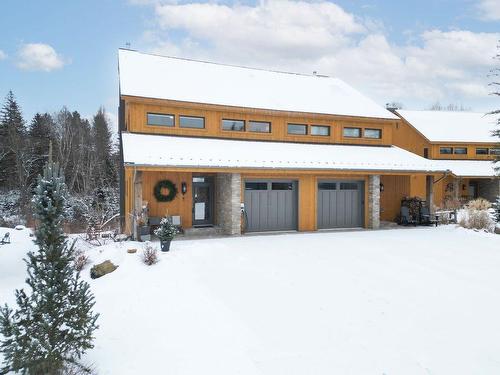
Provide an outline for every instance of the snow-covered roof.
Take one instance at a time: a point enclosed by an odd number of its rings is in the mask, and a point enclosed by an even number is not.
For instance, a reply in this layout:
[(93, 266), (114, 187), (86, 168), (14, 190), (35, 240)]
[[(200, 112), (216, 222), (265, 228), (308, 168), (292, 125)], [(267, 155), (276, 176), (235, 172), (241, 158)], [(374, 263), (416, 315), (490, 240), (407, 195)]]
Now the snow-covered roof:
[(429, 172), (443, 172), (447, 170), (433, 160), (429, 160), (397, 147), (309, 144), (278, 142), (232, 140), (209, 138), (202, 138), (122, 133), (122, 140), (124, 159), (124, 163), (146, 166), (187, 167), (200, 168), (289, 169), (341, 170), (358, 171), (406, 171)]
[(200, 103), (274, 110), (392, 119), (398, 119), (395, 115), (351, 87), (339, 79), (330, 77), (289, 73), (218, 64), (214, 63), (140, 53), (135, 51), (120, 49), (119, 57), (120, 93), (124, 95)]
[(422, 111), (396, 110), (400, 115), (429, 140), (432, 142), (486, 142), (491, 143), (496, 141), (491, 135), (491, 132), (495, 127), (496, 120), (494, 116), (489, 116), (484, 113), (469, 112), (437, 111)]
[(496, 176), (495, 169), (494, 171), (495, 165), (493, 161), (485, 160), (477, 161), (479, 160), (434, 160), (440, 165), (442, 169), (449, 169), (455, 176), (462, 177), (492, 177)]

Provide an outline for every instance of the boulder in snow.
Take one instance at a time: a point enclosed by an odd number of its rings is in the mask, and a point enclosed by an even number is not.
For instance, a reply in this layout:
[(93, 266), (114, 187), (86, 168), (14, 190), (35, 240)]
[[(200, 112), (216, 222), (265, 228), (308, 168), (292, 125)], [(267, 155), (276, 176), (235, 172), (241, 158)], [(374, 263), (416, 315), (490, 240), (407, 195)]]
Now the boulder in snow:
[(95, 279), (103, 276), (114, 271), (118, 266), (114, 265), (110, 260), (107, 260), (99, 264), (93, 266), (90, 271), (90, 275), (92, 279)]

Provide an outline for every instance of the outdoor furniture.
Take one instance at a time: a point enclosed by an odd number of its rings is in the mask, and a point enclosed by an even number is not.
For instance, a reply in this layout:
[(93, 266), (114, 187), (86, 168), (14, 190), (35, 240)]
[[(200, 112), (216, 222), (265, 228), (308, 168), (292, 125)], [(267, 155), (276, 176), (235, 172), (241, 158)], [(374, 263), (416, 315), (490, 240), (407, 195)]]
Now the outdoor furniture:
[(400, 224), (405, 225), (417, 225), (417, 222), (415, 218), (411, 215), (408, 207), (404, 206), (402, 206), (400, 212)]
[(439, 215), (437, 214), (431, 215), (430, 209), (426, 206), (422, 206), (420, 212), (420, 224), (425, 225), (434, 225), (437, 227), (439, 219)]
[(439, 218), (440, 222), (445, 223), (457, 223), (457, 211), (455, 210), (441, 210), (436, 212), (437, 217)]
[(0, 245), (9, 244), (11, 243), (10, 238), (10, 233), (8, 232), (6, 232), (2, 239), (0, 241)]

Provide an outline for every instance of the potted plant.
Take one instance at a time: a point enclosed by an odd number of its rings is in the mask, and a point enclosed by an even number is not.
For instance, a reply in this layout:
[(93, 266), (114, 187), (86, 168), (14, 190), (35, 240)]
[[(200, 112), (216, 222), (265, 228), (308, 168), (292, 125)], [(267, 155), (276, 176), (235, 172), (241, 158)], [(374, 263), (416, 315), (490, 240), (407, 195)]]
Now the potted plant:
[(161, 249), (162, 252), (167, 252), (170, 248), (170, 244), (172, 240), (178, 232), (178, 230), (176, 226), (172, 224), (170, 218), (165, 217), (161, 220), (159, 228), (155, 229), (154, 234), (160, 239)]

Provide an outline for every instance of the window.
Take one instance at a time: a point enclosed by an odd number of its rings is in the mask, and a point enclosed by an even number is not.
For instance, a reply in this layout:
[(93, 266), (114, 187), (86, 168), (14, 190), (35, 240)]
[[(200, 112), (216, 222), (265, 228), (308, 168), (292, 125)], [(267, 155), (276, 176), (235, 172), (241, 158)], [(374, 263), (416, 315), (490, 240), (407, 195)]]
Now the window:
[(489, 152), (488, 148), (476, 148), (476, 155), (488, 155), (488, 150)]
[(244, 131), (245, 129), (245, 121), (241, 120), (231, 120), (223, 119), (222, 122), (222, 128), (223, 130), (232, 131)]
[(175, 123), (174, 119), (175, 119), (174, 115), (164, 114), (147, 113), (147, 124), (150, 125), (164, 126), (173, 127)]
[(465, 147), (455, 147), (454, 150), (454, 154), (467, 154), (467, 148)]
[(453, 152), (453, 148), (451, 147), (440, 147), (440, 154), (452, 154)]
[(493, 155), (500, 155), (500, 148), (491, 148), (490, 150), (490, 154)]
[(274, 190), (293, 190), (293, 183), (289, 182), (274, 182), (270, 185), (272, 185), (271, 189)]
[(248, 123), (248, 131), (253, 132), (270, 133), (271, 131), (271, 124), (270, 122), (250, 121)]
[(268, 186), (267, 182), (246, 182), (245, 185), (245, 190), (267, 190)]
[(363, 133), (365, 138), (381, 139), (382, 137), (382, 130), (380, 129), (370, 129), (366, 128), (368, 129), (364, 129), (364, 133)]
[(358, 184), (356, 183), (340, 183), (340, 190), (358, 190)]
[(429, 156), (429, 150), (428, 148), (424, 148), (424, 158), (427, 158), (428, 160)]
[(288, 124), (288, 134), (299, 135), (306, 135), (307, 133), (307, 125), (299, 124)]
[(343, 129), (343, 136), (346, 137), (350, 137), (357, 138), (361, 137), (361, 129), (359, 128), (346, 127), (344, 128)]
[(312, 125), (311, 125), (310, 129), (310, 133), (311, 135), (322, 136), (330, 136), (330, 126)]
[(323, 182), (318, 184), (318, 189), (321, 190), (336, 190), (336, 185), (338, 184), (334, 183), (327, 182)]
[(192, 128), (203, 129), (205, 126), (205, 119), (202, 117), (181, 116), (180, 116), (179, 119), (179, 123), (180, 127), (187, 128)]

